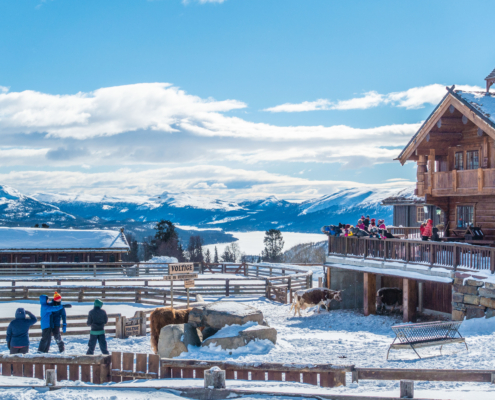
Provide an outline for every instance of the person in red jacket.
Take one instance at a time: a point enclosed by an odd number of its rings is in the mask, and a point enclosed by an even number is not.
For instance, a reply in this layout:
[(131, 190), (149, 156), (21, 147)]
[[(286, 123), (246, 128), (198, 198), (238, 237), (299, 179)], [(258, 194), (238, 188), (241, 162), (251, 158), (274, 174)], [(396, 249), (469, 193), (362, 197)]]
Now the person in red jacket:
[(426, 224), (421, 234), (422, 238), (422, 240), (427, 241), (432, 235), (433, 221), (430, 219), (429, 219)]

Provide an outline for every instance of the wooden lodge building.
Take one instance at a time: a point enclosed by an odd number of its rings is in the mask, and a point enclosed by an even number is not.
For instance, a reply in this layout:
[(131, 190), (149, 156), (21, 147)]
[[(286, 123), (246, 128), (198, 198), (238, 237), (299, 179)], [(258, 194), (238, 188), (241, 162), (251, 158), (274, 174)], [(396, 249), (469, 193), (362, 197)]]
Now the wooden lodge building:
[[(377, 239), (329, 236), (329, 254), (326, 261), (327, 286), (333, 289), (346, 289), (344, 300), (338, 308), (363, 308), (366, 315), (375, 313), (376, 291), (382, 287), (397, 287), (403, 290), (404, 310), (403, 321), (414, 321), (418, 312), (437, 314), (457, 319), (495, 316), (495, 93), (488, 90), (495, 81), (495, 69), (486, 79), (486, 92), (470, 92), (446, 87), (446, 94), (397, 158), (404, 165), (407, 161), (417, 162), (417, 180), (414, 192), (384, 200), (383, 205), (394, 206), (394, 226), (417, 227), (425, 219), (433, 219), (435, 225), (443, 230), (443, 237), (437, 242), (408, 239)], [(477, 242), (471, 241), (472, 227), (480, 227), (484, 237)]]
[(90, 262), (116, 262), (121, 261), (122, 255), (130, 250), (123, 231), (107, 230), (86, 230), (7, 227), (0, 227), (0, 263), (33, 263), (54, 262), (67, 263)]

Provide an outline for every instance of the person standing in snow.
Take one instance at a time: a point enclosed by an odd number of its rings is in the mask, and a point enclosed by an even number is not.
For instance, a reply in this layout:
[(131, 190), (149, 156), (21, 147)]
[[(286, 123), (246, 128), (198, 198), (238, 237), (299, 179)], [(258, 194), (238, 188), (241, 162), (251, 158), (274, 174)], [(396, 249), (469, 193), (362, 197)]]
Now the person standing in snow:
[[(51, 332), (58, 346), (60, 354), (65, 351), (65, 345), (62, 339), (60, 331), (61, 329), (61, 319), (62, 321), (62, 332), (66, 334), (66, 329), (67, 325), (66, 320), (66, 313), (65, 308), (60, 309), (62, 310), (52, 312), (50, 318), (51, 318), (50, 323)], [(61, 304), (62, 299), (61, 295), (56, 291), (54, 294), (53, 301), (49, 304), (56, 306)]]
[(109, 354), (107, 347), (107, 345), (104, 328), (106, 323), (108, 322), (108, 318), (105, 310), (102, 310), (103, 302), (99, 299), (94, 300), (94, 308), (89, 312), (88, 316), (87, 325), (91, 327), (90, 334), (90, 338), (89, 338), (87, 355), (93, 355), (96, 345), (97, 340), (102, 354)]
[(62, 305), (53, 305), (49, 304), (49, 300), (47, 295), (41, 295), (40, 298), (41, 309), (40, 313), (42, 334), (41, 340), (38, 348), (38, 352), (44, 353), (48, 353), (50, 347), (52, 331), (51, 327), (51, 314), (64, 308)]
[[(17, 308), (15, 315), (15, 319), (11, 321), (7, 329), (7, 338), (6, 336), (7, 346), (10, 350), (10, 354), (27, 354), (29, 351), (29, 330), (32, 325), (36, 324), (37, 318), (31, 312), (27, 311), (23, 308)], [(27, 314), (30, 318), (25, 318)]]

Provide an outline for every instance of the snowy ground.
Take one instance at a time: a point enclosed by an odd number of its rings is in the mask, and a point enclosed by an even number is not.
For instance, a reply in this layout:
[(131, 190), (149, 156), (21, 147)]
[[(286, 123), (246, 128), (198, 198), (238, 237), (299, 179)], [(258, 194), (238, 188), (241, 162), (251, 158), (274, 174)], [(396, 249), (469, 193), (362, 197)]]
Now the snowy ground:
[[(249, 232), (225, 232), (233, 235), (233, 236), (239, 240), (236, 242), (243, 253), (250, 255), (255, 255), (260, 254), (264, 248), (263, 239), (265, 235), (265, 231), (253, 231)], [(282, 232), (284, 243), (284, 250), (287, 250), (298, 244), (314, 242), (319, 242), (328, 240), (327, 236), (323, 234), (319, 234), (291, 232)], [(204, 246), (205, 252), (208, 247), (211, 253), (216, 245), (219, 256), (223, 253), (224, 249), (229, 243), (221, 243), (217, 244)]]
[[(460, 344), (444, 347), (443, 356), (438, 356), (438, 348), (419, 349), (423, 359), (417, 359), (412, 351), (392, 351), (389, 362), (385, 360), (388, 346), (393, 341), (392, 325), (402, 322), (397, 318), (386, 316), (364, 316), (356, 312), (338, 310), (318, 315), (303, 310), (303, 317), (293, 317), (289, 312), (290, 306), (269, 302), (262, 298), (245, 302), (261, 310), (270, 324), (278, 330), (277, 344), (255, 343), (249, 349), (251, 353), (240, 351), (232, 353), (212, 348), (190, 348), (190, 353), (184, 353), (179, 357), (209, 360), (231, 360), (241, 362), (268, 361), (275, 362), (354, 364), (360, 367), (466, 369), (495, 369), (495, 319), (465, 321), (461, 332), (467, 339), (469, 352)], [(301, 392), (311, 392), (397, 396), (399, 383), (394, 381), (363, 381), (352, 385), (348, 376), (348, 387), (325, 389), (297, 383), (229, 381), (228, 386), (253, 390), (259, 388), (290, 393)], [(495, 398), (495, 386), (482, 383), (471, 384), (444, 382), (415, 382), (416, 397), (462, 399), (469, 398), (480, 400)], [(109, 350), (150, 353), (149, 336), (122, 340), (109, 338)], [(158, 381), (136, 381), (133, 385), (150, 386), (172, 385), (179, 386), (202, 386), (201, 380), (176, 380)], [(87, 336), (65, 337), (68, 354), (80, 354), (86, 351)], [(135, 310), (149, 307), (133, 304), (106, 305), (105, 307), (109, 313), (117, 311), (132, 316)], [(91, 308), (89, 304), (76, 305), (68, 311), (72, 314), (82, 314)], [(77, 392), (84, 389), (73, 389), (78, 393), (66, 392), (64, 398), (99, 398)], [(28, 392), (24, 398), (28, 399), (63, 398), (59, 397), (44, 397)], [(10, 314), (22, 302), (4, 304)], [(0, 353), (7, 353), (5, 342), (0, 342)], [(152, 397), (167, 398), (168, 394), (163, 393)], [(38, 341), (33, 339), (32, 352), (36, 348)], [(232, 299), (240, 302), (244, 299)]]

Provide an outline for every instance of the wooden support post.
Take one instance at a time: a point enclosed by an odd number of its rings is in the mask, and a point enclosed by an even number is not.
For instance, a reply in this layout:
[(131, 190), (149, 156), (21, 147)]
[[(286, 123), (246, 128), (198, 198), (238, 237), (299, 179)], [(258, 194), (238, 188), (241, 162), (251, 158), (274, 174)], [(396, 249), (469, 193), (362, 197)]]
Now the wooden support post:
[(46, 379), (46, 386), (56, 386), (57, 382), (56, 376), (55, 369), (48, 369), (45, 371)]
[(323, 277), (318, 277), (318, 287), (321, 288), (323, 287)]
[(226, 375), (224, 370), (222, 370), (218, 367), (213, 367), (208, 370), (204, 370), (204, 388), (219, 389), (223, 389), (226, 387), (225, 384)]
[(95, 263), (93, 266), (93, 273), (94, 277), (96, 277), (97, 271), (97, 267)]
[(410, 399), (414, 398), (414, 381), (410, 380), (401, 380), (400, 383), (400, 398), (406, 398)]
[(495, 249), (492, 248), (490, 252), (490, 268), (491, 274), (494, 274), (495, 272)]
[(330, 266), (327, 266), (326, 277), (327, 275), (327, 288), (330, 289), (331, 289), (331, 271)]
[(226, 284), (226, 291), (225, 296), (228, 297), (230, 296), (230, 280), (228, 279), (227, 278), (225, 282)]
[(434, 248), (433, 243), (430, 243), (429, 248), (430, 253), (429, 255), (429, 259), (430, 267), (433, 267), (434, 261)]
[(170, 287), (170, 297), (171, 305), (171, 309), (173, 309), (173, 280), (171, 280)]
[(423, 311), (423, 297), (424, 291), (423, 293), (424, 287), (424, 286), (423, 282), (418, 282), (418, 312), (422, 313)]
[(367, 316), (371, 314), (376, 314), (376, 275), (369, 273), (364, 273), (364, 315)]
[(410, 243), (406, 242), (405, 245), (405, 262), (408, 263), (409, 263), (410, 259)]
[(407, 278), (403, 278), (403, 322), (416, 322), (416, 312), (418, 296), (417, 281)]
[(352, 383), (356, 382), (357, 384), (359, 381), (359, 372), (358, 370), (354, 370), (353, 372), (352, 370)]

